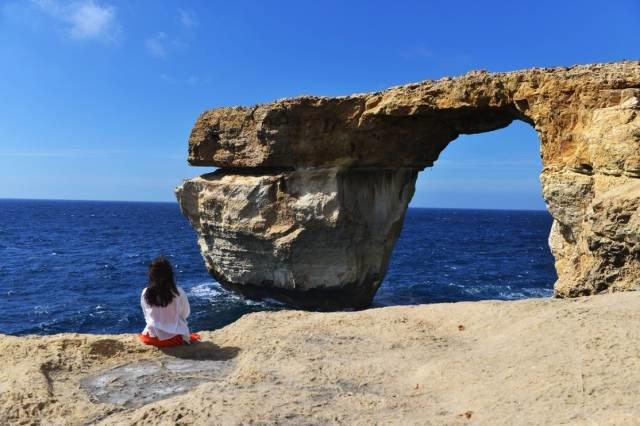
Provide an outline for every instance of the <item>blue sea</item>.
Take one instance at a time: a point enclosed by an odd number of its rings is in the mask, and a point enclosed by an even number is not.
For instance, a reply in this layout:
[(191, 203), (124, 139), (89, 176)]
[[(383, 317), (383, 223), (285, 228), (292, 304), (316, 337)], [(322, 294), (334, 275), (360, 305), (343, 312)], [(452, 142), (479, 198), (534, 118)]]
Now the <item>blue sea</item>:
[[(145, 284), (147, 264), (156, 255), (168, 256), (174, 265), (178, 282), (187, 291), (192, 307), (191, 327), (195, 330), (219, 328), (250, 312), (287, 308), (275, 302), (246, 300), (222, 289), (207, 273), (198, 249), (195, 233), (174, 203), (95, 202), (79, 201), (0, 200), (0, 333), (19, 335), (67, 332), (96, 333), (127, 333), (141, 331), (144, 325), (138, 297)], [(414, 209), (408, 211), (402, 233), (395, 249), (387, 276), (374, 301), (374, 306), (380, 306), (494, 299), (514, 299), (551, 296), (556, 275), (547, 242), (551, 219), (548, 212), (433, 209)]]

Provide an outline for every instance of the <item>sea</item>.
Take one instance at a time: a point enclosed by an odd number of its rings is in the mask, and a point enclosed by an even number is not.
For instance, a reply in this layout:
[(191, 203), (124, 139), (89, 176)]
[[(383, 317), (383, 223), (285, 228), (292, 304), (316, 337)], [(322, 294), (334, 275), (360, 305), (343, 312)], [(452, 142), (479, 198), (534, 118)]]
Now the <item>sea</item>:
[[(195, 233), (174, 203), (26, 200), (0, 200), (0, 333), (13, 335), (48, 334), (67, 332), (106, 334), (140, 332), (144, 326), (140, 305), (140, 293), (146, 283), (147, 265), (152, 258), (161, 255), (168, 257), (174, 266), (178, 284), (186, 290), (192, 307), (189, 322), (193, 330), (210, 330), (220, 328), (250, 312), (289, 309), (278, 302), (248, 300), (225, 290), (207, 273), (197, 245)], [(373, 307), (498, 299), (503, 300), (550, 297), (556, 275), (547, 240), (552, 220), (546, 211), (518, 211), (409, 208), (403, 229), (392, 256), (388, 273), (374, 300)]]

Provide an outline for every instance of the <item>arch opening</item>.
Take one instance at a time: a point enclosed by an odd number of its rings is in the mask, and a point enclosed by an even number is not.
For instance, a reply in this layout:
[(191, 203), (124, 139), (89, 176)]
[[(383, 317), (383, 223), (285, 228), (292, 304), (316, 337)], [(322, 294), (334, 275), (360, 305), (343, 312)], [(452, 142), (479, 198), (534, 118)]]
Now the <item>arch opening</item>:
[(553, 220), (543, 200), (540, 179), (542, 168), (539, 137), (529, 123), (516, 120), (506, 127), (488, 132), (461, 136), (447, 146), (433, 166), (420, 173), (414, 197), (407, 212), (400, 237), (394, 249), (386, 277), (374, 300), (374, 305), (387, 305), (525, 298), (551, 296), (557, 275), (548, 241)]

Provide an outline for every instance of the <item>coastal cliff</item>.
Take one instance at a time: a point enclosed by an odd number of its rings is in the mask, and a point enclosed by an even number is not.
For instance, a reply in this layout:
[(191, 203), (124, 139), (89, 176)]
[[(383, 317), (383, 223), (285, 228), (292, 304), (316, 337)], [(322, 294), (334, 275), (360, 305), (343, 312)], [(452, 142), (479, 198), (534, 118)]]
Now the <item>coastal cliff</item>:
[(271, 296), (297, 306), (327, 309), (368, 306), (382, 281), (412, 193), (417, 173), (425, 167), (437, 167), (438, 155), (460, 135), (493, 131), (519, 119), (533, 126), (540, 137), (543, 168), (541, 176), (543, 196), (554, 221), (549, 240), (558, 275), (554, 293), (560, 297), (595, 294), (603, 291), (636, 289), (640, 280), (639, 212), (640, 144), (640, 61), (555, 68), (541, 68), (505, 73), (471, 72), (463, 76), (400, 86), (381, 92), (333, 98), (301, 97), (250, 107), (219, 108), (204, 113), (197, 119), (189, 140), (189, 163), (198, 166), (216, 166), (222, 170), (187, 181), (176, 190), (182, 210), (199, 235), (199, 244), (209, 272), (223, 285), (250, 296)]
[(203, 333), (203, 343), (162, 351), (141, 345), (133, 335), (63, 335), (19, 337), (0, 336), (0, 424), (210, 425), (215, 424), (460, 424), (511, 425), (516, 424), (637, 425), (640, 420), (638, 397), (640, 385), (640, 293), (631, 292), (572, 299), (535, 299), (512, 302), (472, 302), (381, 308), (355, 312), (319, 313), (292, 311), (253, 313), (222, 329)]
[(274, 297), (299, 307), (330, 308), (367, 307), (384, 277), (392, 248), (399, 236), (406, 208), (413, 194), (417, 171), (413, 169), (376, 170), (327, 168), (265, 174), (243, 174), (222, 170), (184, 182), (179, 193), (182, 208), (201, 238), (200, 245), (209, 272), (222, 284), (252, 297)]

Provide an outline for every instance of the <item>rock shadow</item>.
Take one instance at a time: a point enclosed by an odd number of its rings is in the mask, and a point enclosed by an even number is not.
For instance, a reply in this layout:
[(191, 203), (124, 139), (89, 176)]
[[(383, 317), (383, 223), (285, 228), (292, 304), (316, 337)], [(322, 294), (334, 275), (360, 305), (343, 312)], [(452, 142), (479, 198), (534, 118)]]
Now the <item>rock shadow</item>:
[(211, 361), (227, 361), (236, 357), (240, 351), (240, 348), (236, 347), (221, 347), (210, 341), (201, 341), (192, 344), (165, 348), (159, 348), (164, 354), (169, 356), (188, 360)]

